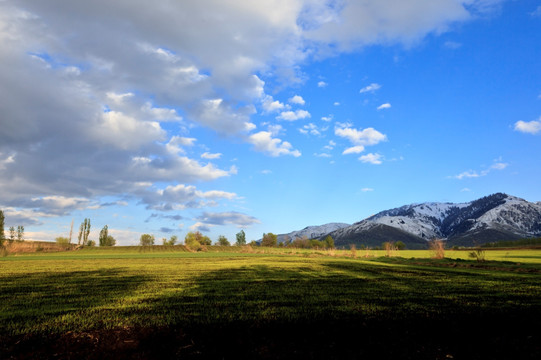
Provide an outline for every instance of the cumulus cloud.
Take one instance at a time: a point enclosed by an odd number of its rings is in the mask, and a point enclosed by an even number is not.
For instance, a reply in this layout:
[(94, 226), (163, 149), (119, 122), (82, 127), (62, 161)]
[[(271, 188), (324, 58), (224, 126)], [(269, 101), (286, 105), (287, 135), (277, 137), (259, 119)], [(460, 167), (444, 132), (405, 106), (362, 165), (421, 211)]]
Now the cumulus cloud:
[(297, 110), (295, 111), (285, 111), (280, 114), (276, 119), (280, 120), (291, 121), (295, 121), (301, 119), (309, 118), (312, 116), (311, 115), (308, 111), (304, 110)]
[(380, 89), (381, 87), (381, 85), (376, 83), (373, 83), (365, 87), (363, 87), (360, 91), (360, 93), (374, 92)]
[(247, 227), (255, 224), (259, 224), (260, 222), (257, 218), (241, 213), (233, 211), (228, 212), (203, 212), (203, 214), (196, 218), (199, 224), (211, 225), (212, 226), (234, 225), (238, 227)]
[(317, 85), (319, 88), (323, 88), (327, 86), (329, 84), (324, 81), (319, 81)]
[(216, 206), (218, 200), (233, 200), (237, 198), (237, 194), (218, 190), (204, 191), (198, 190), (194, 185), (188, 185), (180, 184), (178, 185), (172, 185), (168, 186), (163, 189), (156, 189), (148, 188), (142, 189), (137, 192), (141, 199), (141, 202), (146, 205), (148, 209), (164, 211), (181, 210), (188, 208), (200, 208), (206, 206)]
[(368, 163), (377, 165), (382, 164), (382, 155), (378, 154), (370, 153), (359, 157), (359, 160), (364, 163)]
[(271, 132), (264, 131), (260, 131), (260, 132), (253, 134), (248, 137), (248, 141), (253, 144), (256, 151), (264, 152), (273, 157), (277, 157), (283, 155), (291, 155), (295, 157), (302, 156), (299, 150), (292, 149), (292, 145), (288, 142), (277, 138), (273, 138)]
[(261, 101), (263, 109), (266, 113), (271, 113), (279, 111), (285, 109), (286, 105), (277, 100), (274, 100), (272, 96), (268, 95), (266, 95)]
[(388, 109), (391, 108), (391, 104), (389, 103), (385, 103), (377, 107), (377, 111), (378, 110)]
[(386, 44), (401, 43), (407, 46), (413, 45), (428, 33), (443, 33), (453, 24), (460, 21), (466, 21), (472, 18), (472, 13), (488, 12), (500, 4), (502, 0), (416, 0), (407, 2), (394, 0), (379, 0), (377, 1), (347, 2), (337, 6), (330, 6), (323, 2), (313, 2), (305, 12), (304, 16), (307, 38), (329, 45), (326, 49), (328, 52), (349, 50), (372, 44)]
[(305, 100), (301, 97), (302, 96), (296, 95), (294, 96), (288, 100), (291, 104), (301, 105), (301, 106), (305, 105)]
[(335, 135), (348, 139), (354, 146), (346, 150), (344, 153), (359, 153), (363, 151), (365, 146), (375, 145), (379, 143), (387, 140), (387, 136), (381, 133), (373, 128), (368, 128), (359, 130), (351, 127), (349, 124), (339, 124), (335, 129)]
[(522, 121), (518, 121), (515, 123), (514, 130), (520, 132), (532, 134), (536, 134), (540, 132), (541, 130), (541, 117), (538, 121), (534, 120), (529, 122)]

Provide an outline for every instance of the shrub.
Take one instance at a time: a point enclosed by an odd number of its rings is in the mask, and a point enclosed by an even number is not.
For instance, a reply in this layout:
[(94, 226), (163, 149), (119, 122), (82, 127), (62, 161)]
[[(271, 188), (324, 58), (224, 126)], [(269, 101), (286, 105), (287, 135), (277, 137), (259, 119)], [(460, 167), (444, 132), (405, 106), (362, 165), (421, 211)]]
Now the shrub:
[(57, 244), (65, 248), (69, 247), (70, 243), (69, 239), (65, 237), (57, 237), (55, 240)]
[(351, 255), (354, 259), (355, 258), (357, 253), (356, 251), (356, 247), (353, 243), (351, 246), (350, 244), (350, 249)]
[(485, 260), (485, 250), (480, 248), (477, 248), (470, 252), (469, 255), (470, 258), (474, 258), (479, 262), (484, 262)]
[(391, 257), (396, 249), (396, 248), (393, 242), (384, 242), (382, 245), (382, 246), (386, 253), (385, 257)]
[(445, 244), (443, 240), (439, 239), (435, 239), (429, 242), (429, 248), (431, 251), (433, 255), (432, 257), (436, 259), (443, 259), (445, 254)]

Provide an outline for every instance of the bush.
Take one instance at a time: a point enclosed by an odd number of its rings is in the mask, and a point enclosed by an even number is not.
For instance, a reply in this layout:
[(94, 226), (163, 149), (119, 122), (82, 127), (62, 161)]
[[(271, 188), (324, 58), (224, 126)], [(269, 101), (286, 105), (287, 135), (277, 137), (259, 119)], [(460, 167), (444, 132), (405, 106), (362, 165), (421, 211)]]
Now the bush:
[(482, 248), (479, 248), (475, 249), (469, 253), (469, 257), (472, 258), (476, 259), (479, 262), (484, 262), (485, 260), (485, 250), (481, 249)]
[(57, 244), (61, 246), (66, 248), (70, 246), (70, 240), (68, 238), (64, 237), (57, 237), (55, 240)]
[(445, 244), (443, 240), (439, 239), (435, 239), (429, 242), (429, 249), (432, 251), (433, 255), (432, 257), (436, 259), (443, 259), (445, 254)]

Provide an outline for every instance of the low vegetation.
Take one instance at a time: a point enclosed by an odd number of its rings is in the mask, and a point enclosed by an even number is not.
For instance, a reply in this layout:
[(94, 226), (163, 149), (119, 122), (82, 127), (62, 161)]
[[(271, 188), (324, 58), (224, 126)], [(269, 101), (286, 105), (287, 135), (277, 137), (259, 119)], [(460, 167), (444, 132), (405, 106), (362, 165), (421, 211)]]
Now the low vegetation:
[[(75, 251), (8, 256), (0, 259), (0, 357), (51, 357), (53, 353), (77, 355), (102, 354), (105, 350), (112, 357), (132, 357), (134, 351), (148, 351), (147, 357), (230, 357), (235, 356), (276, 358), (280, 354), (295, 352), (305, 357), (332, 358), (368, 356), (413, 358), (422, 350), (426, 358), (465, 358), (472, 349), (463, 339), (471, 337), (484, 344), (485, 358), (509, 356), (516, 358), (539, 354), (539, 333), (537, 329), (541, 307), (541, 250), (487, 251), (485, 262), (468, 260), (468, 251), (447, 251), (445, 259), (433, 259), (430, 251), (403, 250), (393, 257), (385, 257), (385, 250), (370, 250), (372, 256), (364, 257), (363, 251), (252, 247), (248, 246), (206, 246), (206, 251), (193, 252), (186, 246), (153, 246), (135, 247), (87, 248)], [(394, 338), (392, 346), (384, 339)], [(358, 339), (363, 339), (363, 346), (358, 346)]]

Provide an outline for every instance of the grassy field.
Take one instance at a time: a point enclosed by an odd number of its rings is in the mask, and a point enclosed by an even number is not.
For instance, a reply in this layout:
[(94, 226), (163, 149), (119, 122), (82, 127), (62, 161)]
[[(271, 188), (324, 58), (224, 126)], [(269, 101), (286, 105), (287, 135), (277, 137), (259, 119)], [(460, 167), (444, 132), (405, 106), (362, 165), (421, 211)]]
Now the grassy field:
[(485, 263), (469, 259), (467, 251), (446, 251), (446, 259), (434, 260), (429, 251), (401, 251), (384, 258), (384, 251), (314, 251), (310, 250), (212, 247), (206, 252), (187, 252), (184, 247), (156, 247), (89, 248), (77, 251), (12, 255), (0, 259), (0, 358), (79, 357), (96, 358), (289, 358), (296, 353), (301, 358), (355, 358), (377, 354), (379, 358), (533, 358), (540, 358), (541, 282), (541, 250), (487, 250)]

